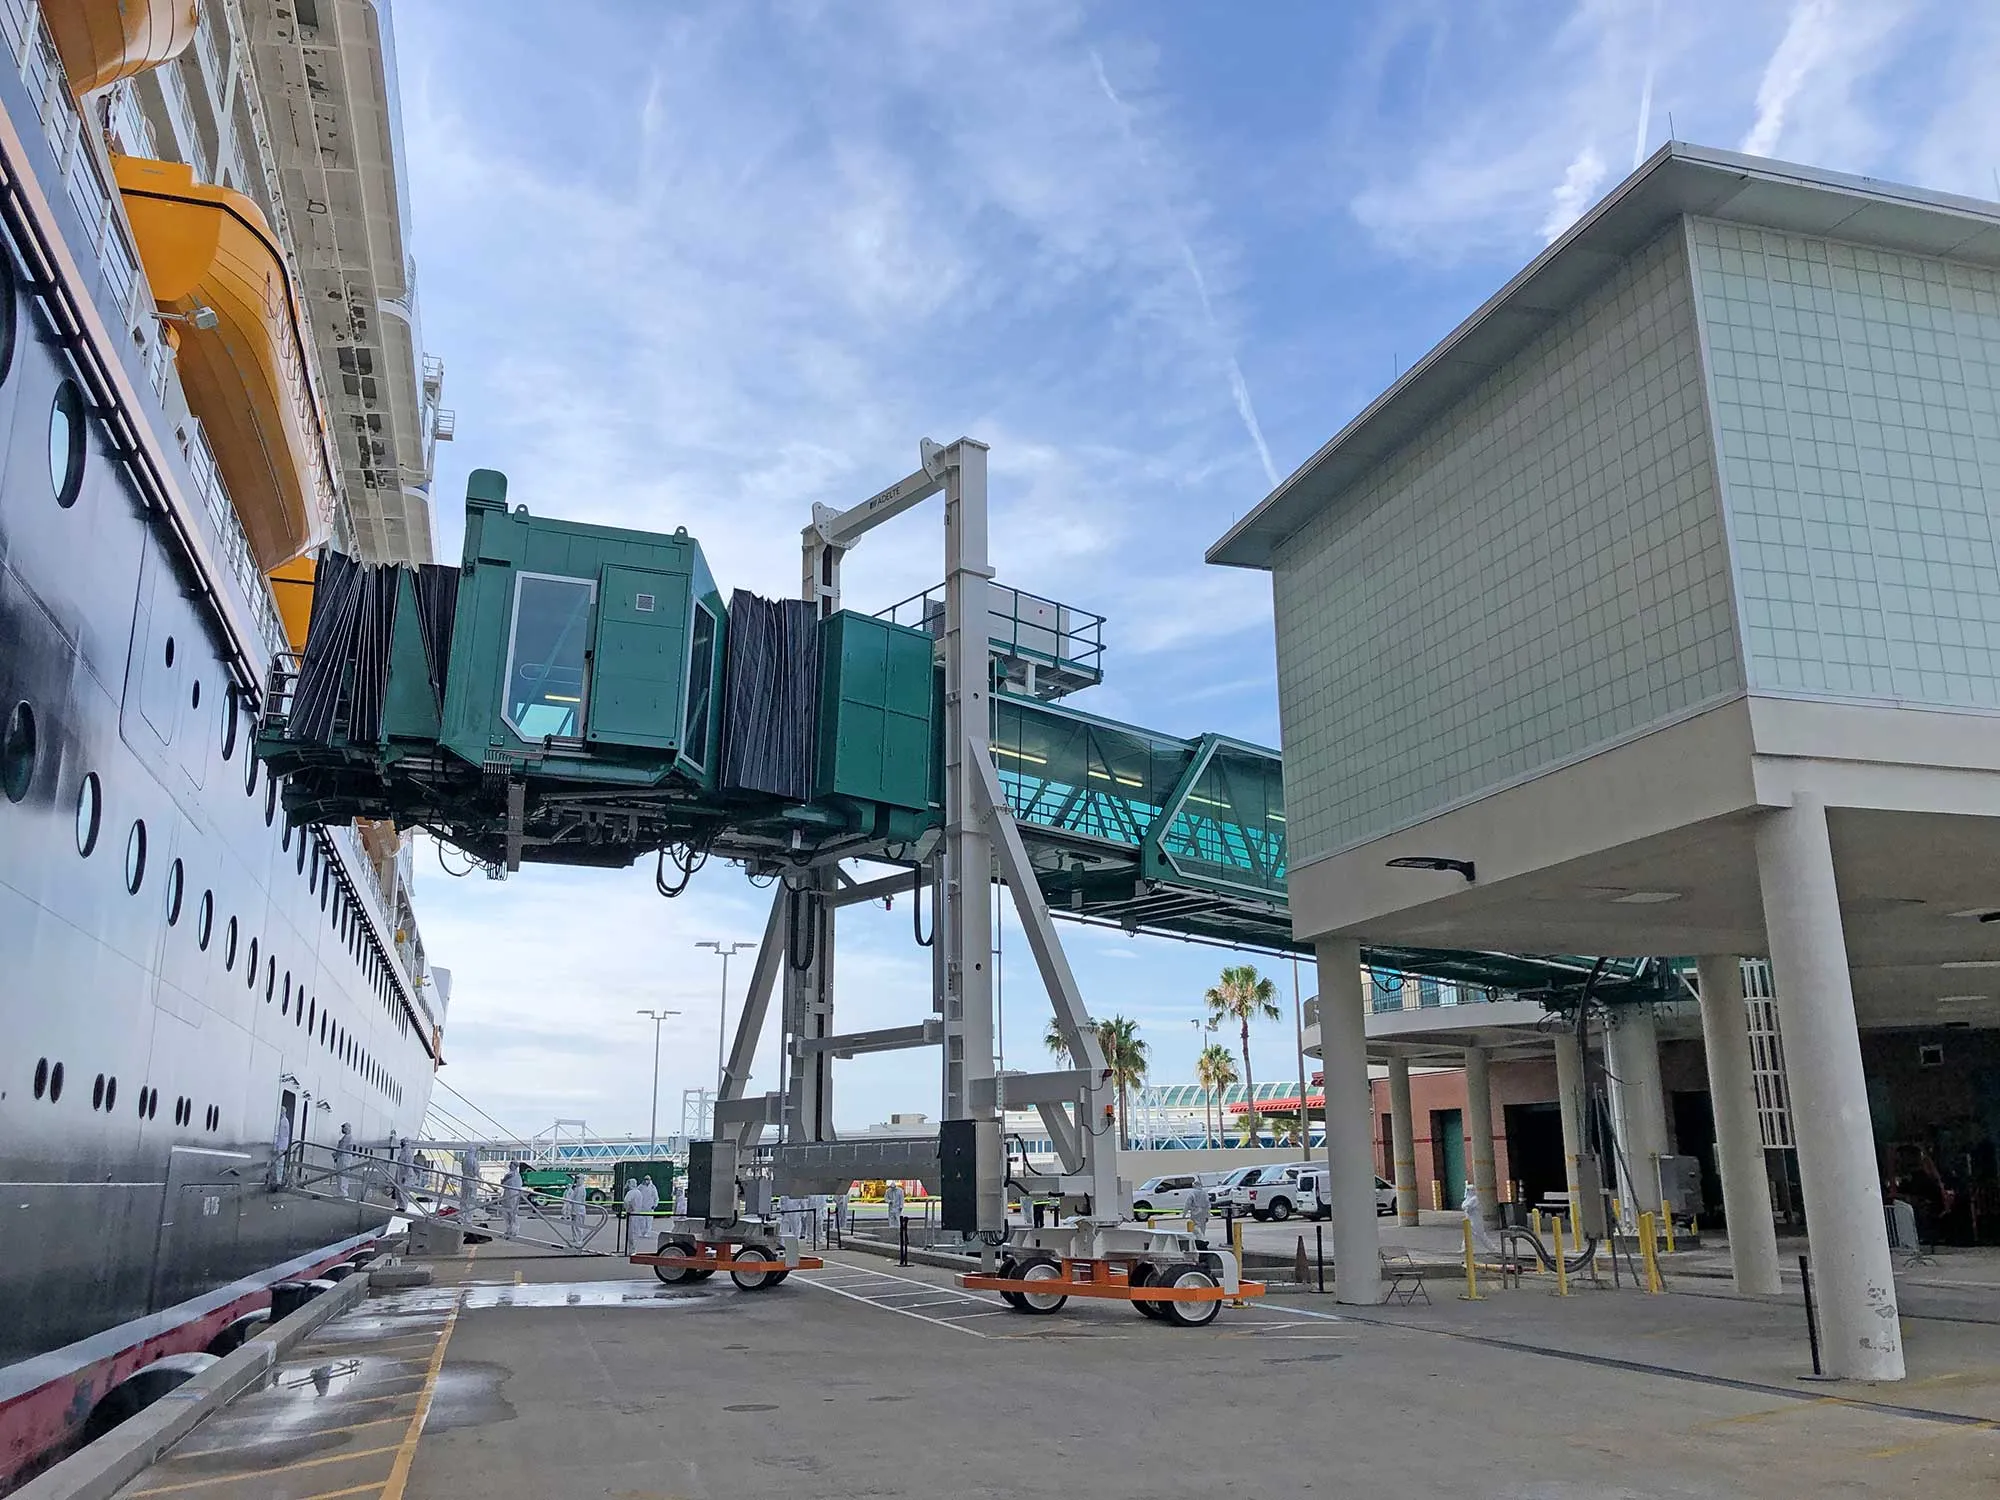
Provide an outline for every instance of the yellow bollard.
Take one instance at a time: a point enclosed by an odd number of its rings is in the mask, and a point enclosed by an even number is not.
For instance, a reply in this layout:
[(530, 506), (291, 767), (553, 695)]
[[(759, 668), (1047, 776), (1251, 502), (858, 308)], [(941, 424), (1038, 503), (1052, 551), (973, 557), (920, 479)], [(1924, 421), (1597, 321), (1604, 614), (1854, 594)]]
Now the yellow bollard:
[[(1231, 1222), (1232, 1249), (1235, 1256), (1240, 1274), (1244, 1263), (1243, 1224), (1239, 1218)], [(1233, 1307), (1241, 1307), (1247, 1304), (1240, 1298), (1231, 1301), (1229, 1305)]]
[(1559, 1215), (1553, 1218), (1555, 1266), (1557, 1281), (1557, 1295), (1566, 1297), (1568, 1293), (1568, 1283), (1564, 1244), (1564, 1221)]
[[(1535, 1238), (1538, 1243), (1542, 1240), (1544, 1232), (1543, 1217), (1539, 1209), (1533, 1209), (1530, 1215), (1531, 1228)], [(1539, 1270), (1539, 1257), (1535, 1269)]]
[(1665, 1238), (1665, 1247), (1668, 1254), (1675, 1254), (1675, 1231), (1673, 1211), (1669, 1208), (1663, 1210)]
[(1646, 1278), (1646, 1288), (1649, 1294), (1656, 1294), (1663, 1290), (1658, 1268), (1654, 1215), (1649, 1211), (1639, 1214), (1639, 1237)]
[(1478, 1290), (1476, 1263), (1474, 1253), (1473, 1231), (1470, 1219), (1468, 1217), (1462, 1224), (1463, 1236), (1464, 1259), (1467, 1288), (1461, 1300), (1483, 1300)]

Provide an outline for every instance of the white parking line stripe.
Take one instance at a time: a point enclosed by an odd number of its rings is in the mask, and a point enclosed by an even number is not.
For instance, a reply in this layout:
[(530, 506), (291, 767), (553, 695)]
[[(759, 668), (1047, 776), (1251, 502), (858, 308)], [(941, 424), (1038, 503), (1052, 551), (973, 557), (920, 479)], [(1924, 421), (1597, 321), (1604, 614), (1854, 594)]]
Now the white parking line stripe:
[(886, 1304), (806, 1278), (803, 1284), (827, 1290), (835, 1295), (869, 1306), (983, 1339), (989, 1337), (980, 1331), (962, 1328), (955, 1323)]

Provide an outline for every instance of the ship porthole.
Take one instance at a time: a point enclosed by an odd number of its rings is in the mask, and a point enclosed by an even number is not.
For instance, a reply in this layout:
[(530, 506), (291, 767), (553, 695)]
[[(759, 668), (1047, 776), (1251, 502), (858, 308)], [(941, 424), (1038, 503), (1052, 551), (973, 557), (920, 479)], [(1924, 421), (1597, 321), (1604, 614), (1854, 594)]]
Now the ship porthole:
[(198, 679), (193, 682), (191, 690), (191, 708), (199, 709), (201, 701), (201, 683)]
[(246, 971), (246, 987), (254, 987), (257, 978), (258, 958), (259, 947), (257, 939), (253, 937), (250, 941)]
[(52, 404), (49, 426), (49, 473), (57, 504), (66, 509), (74, 505), (81, 492), (85, 452), (84, 405), (80, 389), (73, 380), (65, 379), (59, 386)]
[(75, 831), (77, 848), (80, 855), (87, 857), (93, 852), (99, 835), (101, 820), (101, 789), (98, 776), (93, 772), (85, 775), (79, 789)]
[(214, 908), (212, 892), (204, 891), (198, 910), (197, 936), (199, 949), (205, 951), (211, 939)]
[(93, 1089), (93, 1110), (101, 1110), (104, 1104), (105, 1084), (106, 1080), (104, 1074), (100, 1073), (95, 1078)]
[(231, 758), (235, 747), (238, 729), (239, 711), (238, 695), (233, 688), (225, 691), (225, 705), (223, 713), (221, 752), (225, 762)]
[(278, 788), (275, 780), (267, 776), (264, 815), (264, 820), (268, 828), (274, 823), (277, 806)]
[(175, 859), (170, 866), (167, 883), (167, 920), (169, 926), (176, 925), (181, 911), (184, 887), (184, 873), (183, 864), (180, 859)]
[(117, 1095), (117, 1081), (114, 1075), (106, 1080), (104, 1104), (103, 1109), (108, 1113), (114, 1109)]
[(228, 921), (225, 932), (225, 970), (232, 970), (236, 954), (238, 938), (237, 919), (232, 916)]
[(25, 798), (31, 786), (38, 748), (35, 716), (31, 706), (24, 700), (15, 704), (8, 718), (4, 734), (0, 739), (0, 787), (10, 802), (19, 803)]
[(143, 820), (135, 820), (130, 831), (125, 864), (125, 875), (128, 892), (135, 894), (140, 890), (144, 878), (147, 856), (147, 833)]
[(48, 1097), (52, 1103), (59, 1101), (63, 1089), (64, 1077), (64, 1065), (59, 1061), (54, 1063), (50, 1071), (48, 1083)]
[(49, 1064), (46, 1057), (38, 1060), (35, 1071), (33, 1089), (34, 1097), (38, 1100), (43, 1098), (47, 1090), (49, 1074)]

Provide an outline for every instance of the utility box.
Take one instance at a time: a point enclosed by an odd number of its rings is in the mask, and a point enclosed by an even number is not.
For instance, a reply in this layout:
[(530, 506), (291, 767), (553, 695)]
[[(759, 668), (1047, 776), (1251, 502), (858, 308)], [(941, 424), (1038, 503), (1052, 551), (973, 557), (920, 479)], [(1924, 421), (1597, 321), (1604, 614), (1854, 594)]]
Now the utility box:
[(844, 798), (913, 810), (929, 807), (937, 728), (933, 715), (933, 644), (928, 634), (872, 616), (842, 610), (821, 623), (821, 681), (815, 799)]
[(1594, 1153), (1585, 1153), (1576, 1159), (1577, 1201), (1574, 1206), (1576, 1228), (1581, 1235), (1600, 1239), (1607, 1238), (1609, 1233), (1607, 1201), (1599, 1158)]
[(1679, 1220), (1692, 1222), (1702, 1207), (1701, 1173), (1698, 1159), (1690, 1155), (1660, 1156), (1658, 1163), (1663, 1206)]
[[(1004, 1228), (1004, 1157), (1000, 1121), (960, 1119), (941, 1121), (939, 1134), (940, 1228), (967, 1233)], [(999, 1201), (998, 1222), (994, 1220), (993, 1199)]]
[(728, 1142), (696, 1141), (689, 1144), (687, 1208), (690, 1215), (729, 1222), (737, 1217), (737, 1146)]

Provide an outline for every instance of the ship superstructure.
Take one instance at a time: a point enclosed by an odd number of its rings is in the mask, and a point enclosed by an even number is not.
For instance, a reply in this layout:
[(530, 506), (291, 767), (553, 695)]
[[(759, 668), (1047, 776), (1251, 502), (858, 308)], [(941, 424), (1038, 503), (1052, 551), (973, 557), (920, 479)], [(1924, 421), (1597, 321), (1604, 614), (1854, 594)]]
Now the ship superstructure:
[(450, 434), (439, 364), (422, 353), (398, 133), (393, 49), (386, 3), (356, 0), (0, 0), (0, 662), (0, 1168), (0, 1489), (73, 1439), (107, 1391), (160, 1356), (196, 1351), (267, 1298), (270, 1282), (326, 1265), (381, 1229), (382, 1212), (288, 1192), (285, 1153), (339, 1135), (376, 1148), (420, 1128), (439, 1054), (448, 976), (428, 966), (412, 905), (408, 840), (386, 822), (290, 829), (250, 744), (271, 659), (302, 641), (321, 541), (377, 561), (430, 562), (429, 486), (435, 441)]

